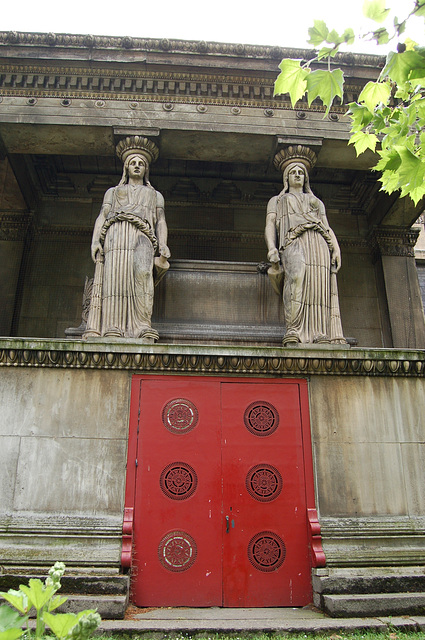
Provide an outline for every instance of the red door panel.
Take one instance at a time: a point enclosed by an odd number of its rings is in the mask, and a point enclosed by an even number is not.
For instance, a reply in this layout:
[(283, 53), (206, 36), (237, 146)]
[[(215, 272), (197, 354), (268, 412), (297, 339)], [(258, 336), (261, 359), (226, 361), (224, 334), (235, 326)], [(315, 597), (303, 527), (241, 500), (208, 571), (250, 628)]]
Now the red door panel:
[(224, 605), (251, 607), (282, 606), (303, 606), (311, 601), (310, 562), (308, 548), (303, 457), (298, 384), (224, 383), (222, 388), (223, 496), (223, 512), (229, 519), (230, 526), (224, 526), (223, 565)]
[(132, 599), (137, 606), (225, 606), (238, 607), (303, 606), (311, 601), (311, 586), (309, 549), (299, 388), (299, 382), (244, 381), (214, 378), (152, 377), (140, 378), (135, 499)]
[(221, 529), (221, 456), (219, 402), (219, 387), (215, 381), (187, 379), (169, 384), (163, 378), (156, 380), (142, 380), (141, 389), (137, 478), (136, 485), (135, 554), (135, 578), (133, 584), (134, 603), (140, 606), (220, 606), (222, 602), (221, 543), (218, 533)]

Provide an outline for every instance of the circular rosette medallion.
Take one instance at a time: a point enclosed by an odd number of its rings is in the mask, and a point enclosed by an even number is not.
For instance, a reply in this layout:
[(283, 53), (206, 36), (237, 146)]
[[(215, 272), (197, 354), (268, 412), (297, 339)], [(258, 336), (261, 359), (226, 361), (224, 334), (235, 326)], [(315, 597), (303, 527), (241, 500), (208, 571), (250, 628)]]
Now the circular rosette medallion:
[(277, 429), (279, 422), (279, 416), (277, 411), (271, 403), (258, 401), (249, 405), (245, 411), (244, 416), (244, 422), (247, 429), (256, 436), (269, 436)]
[(159, 545), (158, 550), (158, 554), (159, 560), (162, 566), (172, 572), (180, 572), (189, 569), (195, 561), (197, 553), (197, 548), (194, 539), (187, 533), (183, 531), (173, 531), (164, 536)]
[(184, 434), (194, 429), (198, 421), (198, 412), (194, 404), (188, 400), (180, 398), (168, 402), (163, 409), (162, 414), (162, 420), (165, 427), (171, 432), (177, 434)]
[(278, 497), (281, 492), (283, 484), (281, 475), (277, 469), (274, 466), (265, 464), (259, 464), (249, 470), (246, 477), (246, 487), (248, 492), (252, 497), (261, 502), (268, 502), (273, 500)]
[(188, 464), (181, 462), (174, 462), (165, 467), (160, 476), (160, 485), (161, 489), (166, 496), (175, 500), (183, 500), (189, 498), (195, 491), (197, 487), (197, 475), (194, 469)]
[(254, 567), (260, 571), (265, 572), (271, 572), (277, 570), (284, 562), (286, 554), (286, 548), (282, 539), (275, 533), (268, 531), (264, 531), (255, 535), (250, 541), (248, 545), (248, 556), (249, 560)]

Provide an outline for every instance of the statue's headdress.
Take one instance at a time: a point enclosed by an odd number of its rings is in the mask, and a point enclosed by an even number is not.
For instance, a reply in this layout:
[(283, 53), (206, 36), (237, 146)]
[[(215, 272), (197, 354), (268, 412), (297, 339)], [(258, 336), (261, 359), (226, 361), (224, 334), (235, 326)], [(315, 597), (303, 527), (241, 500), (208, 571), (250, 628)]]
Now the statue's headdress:
[(314, 151), (307, 147), (302, 145), (291, 145), (279, 151), (274, 158), (274, 166), (283, 173), (288, 165), (295, 162), (303, 165), (308, 173), (313, 168), (317, 160), (317, 157)]
[(159, 155), (159, 150), (155, 143), (148, 139), (137, 135), (127, 137), (119, 142), (116, 147), (116, 153), (123, 163), (125, 163), (126, 159), (131, 155), (137, 154), (143, 156), (149, 164), (156, 161)]

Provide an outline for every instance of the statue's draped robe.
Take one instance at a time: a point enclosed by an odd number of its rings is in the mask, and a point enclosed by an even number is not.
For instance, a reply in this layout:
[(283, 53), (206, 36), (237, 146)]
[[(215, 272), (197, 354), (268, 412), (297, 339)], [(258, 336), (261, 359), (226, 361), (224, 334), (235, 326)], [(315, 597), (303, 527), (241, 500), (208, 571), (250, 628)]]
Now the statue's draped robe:
[(331, 272), (331, 260), (332, 240), (323, 203), (311, 193), (282, 193), (269, 201), (268, 213), (276, 213), (276, 225), (279, 251), (284, 272), (283, 299), (286, 327), (285, 341), (293, 338), (301, 343), (324, 342), (345, 342), (342, 332), (336, 280), (336, 274)]
[(155, 235), (155, 229), (157, 221), (157, 192), (150, 186), (124, 184), (110, 189), (105, 193), (103, 205), (112, 205), (101, 231), (100, 240), (104, 250), (104, 265), (102, 289), (101, 335), (129, 337), (140, 337), (151, 328), (151, 320), (154, 293), (153, 270), (155, 251), (158, 245)]

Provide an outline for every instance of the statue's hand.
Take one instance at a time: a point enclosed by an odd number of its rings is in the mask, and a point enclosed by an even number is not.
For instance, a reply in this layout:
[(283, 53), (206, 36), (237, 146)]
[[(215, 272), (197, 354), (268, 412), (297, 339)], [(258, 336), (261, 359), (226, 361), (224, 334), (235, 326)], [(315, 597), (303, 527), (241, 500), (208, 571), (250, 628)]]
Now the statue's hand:
[(96, 256), (99, 251), (99, 253), (100, 257), (104, 255), (103, 248), (99, 241), (97, 241), (92, 243), (91, 248), (91, 255), (93, 262), (96, 262)]
[(171, 255), (171, 253), (167, 245), (161, 245), (159, 248), (159, 255), (165, 258), (169, 258)]
[(271, 263), (276, 263), (280, 261), (280, 258), (278, 250), (275, 248), (274, 248), (270, 250), (267, 255), (268, 259)]
[(337, 273), (339, 270), (341, 266), (341, 255), (339, 250), (335, 249), (332, 251), (331, 258), (331, 271), (335, 273)]

